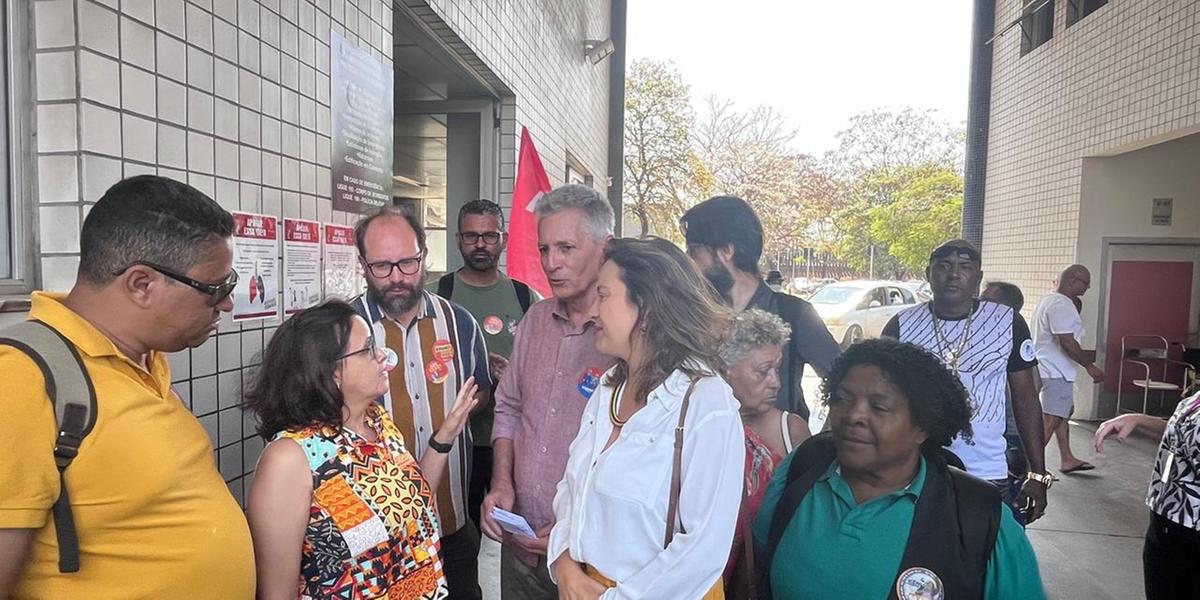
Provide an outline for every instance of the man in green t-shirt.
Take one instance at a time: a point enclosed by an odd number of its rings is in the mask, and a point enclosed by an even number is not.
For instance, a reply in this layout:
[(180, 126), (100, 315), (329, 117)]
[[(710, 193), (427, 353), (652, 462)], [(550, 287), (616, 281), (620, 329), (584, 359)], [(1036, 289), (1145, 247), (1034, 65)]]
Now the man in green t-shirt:
[[(472, 314), (484, 332), (492, 381), (498, 383), (508, 363), (517, 325), (532, 303), (542, 299), (537, 292), (524, 283), (510, 278), (499, 270), (498, 263), (508, 240), (501, 207), (485, 198), (466, 203), (459, 211), (457, 241), (465, 266), (455, 272), (446, 274), (435, 283), (428, 286), (428, 290), (460, 305)], [(478, 406), (471, 418), (470, 429), (474, 446), (468, 502), (468, 512), (478, 527), (480, 523), (480, 509), (492, 476), (491, 432), (494, 414), (494, 401), (490, 399), (487, 404)]]

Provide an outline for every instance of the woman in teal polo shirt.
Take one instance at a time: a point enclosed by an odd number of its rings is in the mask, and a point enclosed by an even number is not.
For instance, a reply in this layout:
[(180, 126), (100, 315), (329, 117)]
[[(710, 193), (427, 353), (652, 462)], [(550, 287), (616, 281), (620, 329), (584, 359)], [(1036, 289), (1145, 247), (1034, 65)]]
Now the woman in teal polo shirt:
[(814, 437), (791, 454), (776, 470), (756, 521), (754, 535), (760, 551), (764, 597), (812, 600), (853, 598), (874, 599), (1045, 599), (1036, 559), (1024, 532), (994, 487), (952, 466), (962, 464), (944, 448), (958, 434), (969, 440), (971, 414), (966, 389), (936, 356), (914, 345), (890, 340), (869, 340), (852, 346), (836, 360), (823, 389), (831, 432)]

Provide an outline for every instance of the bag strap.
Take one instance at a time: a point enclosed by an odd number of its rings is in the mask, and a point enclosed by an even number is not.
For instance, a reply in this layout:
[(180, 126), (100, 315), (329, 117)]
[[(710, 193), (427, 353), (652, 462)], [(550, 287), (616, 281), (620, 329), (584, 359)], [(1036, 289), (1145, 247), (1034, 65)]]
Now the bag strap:
[(664, 543), (664, 548), (668, 547), (674, 536), (681, 485), (681, 465), (684, 436), (684, 425), (692, 393), (699, 379), (692, 379), (682, 400), (679, 419), (675, 432), (675, 437), (672, 474)]
[[(757, 600), (757, 572), (755, 566), (755, 559), (754, 542), (750, 514), (741, 515), (739, 526), (741, 530), (743, 543), (743, 563), (742, 570), (746, 573), (747, 582), (748, 598)], [(749, 498), (749, 490), (744, 483), (743, 502)]]
[(785, 477), (785, 487), (775, 506), (771, 519), (767, 540), (760, 552), (759, 575), (760, 588), (765, 598), (771, 598), (770, 573), (776, 550), (797, 509), (807, 494), (833, 461), (836, 455), (830, 432), (823, 432), (808, 439), (790, 455), (791, 462)]
[(10, 346), (24, 353), (36, 364), (43, 375), (46, 393), (53, 406), (58, 429), (53, 452), (60, 479), (60, 495), (54, 502), (52, 510), (59, 549), (59, 572), (71, 573), (79, 571), (79, 545), (64, 473), (77, 455), (83, 440), (93, 428), (96, 418), (96, 395), (94, 386), (74, 345), (53, 327), (40, 321), (30, 320), (9, 326), (0, 331), (0, 345)]
[(980, 565), (984, 570), (994, 550), (1000, 524), (1002, 506), (997, 509), (999, 503), (999, 494), (995, 487), (989, 483), (977, 479), (957, 468), (951, 467), (947, 471), (956, 497), (959, 526), (966, 551), (972, 565)]
[(532, 303), (532, 296), (530, 288), (528, 285), (518, 280), (511, 279), (520, 306), (523, 314), (528, 311)]
[(439, 279), (436, 294), (445, 299), (450, 299), (453, 293), (455, 282), (455, 274), (452, 272), (446, 274)]

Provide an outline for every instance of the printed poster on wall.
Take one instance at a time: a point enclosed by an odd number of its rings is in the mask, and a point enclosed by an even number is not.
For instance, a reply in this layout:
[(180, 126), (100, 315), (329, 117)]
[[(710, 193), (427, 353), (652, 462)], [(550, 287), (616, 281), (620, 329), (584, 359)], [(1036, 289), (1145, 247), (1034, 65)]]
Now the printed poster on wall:
[(330, 92), (332, 141), (331, 170), (332, 209), (363, 213), (391, 204), (393, 192), (393, 96), (394, 76), (392, 68), (376, 59), (369, 53), (346, 40), (335, 31), (330, 31)]
[(278, 270), (279, 248), (278, 223), (275, 217), (257, 214), (234, 212), (235, 228), (233, 239), (234, 251), (234, 268), (238, 273), (239, 281), (233, 293), (233, 320), (240, 321), (277, 317), (279, 313), (279, 274)]
[(321, 258), (321, 223), (314, 221), (284, 218), (283, 275), (284, 284), (283, 292), (284, 314), (290, 315), (317, 304), (321, 301), (322, 285)]
[(353, 228), (339, 225), (324, 224), (324, 283), (325, 297), (349, 300), (359, 295), (365, 289), (365, 281), (361, 276)]

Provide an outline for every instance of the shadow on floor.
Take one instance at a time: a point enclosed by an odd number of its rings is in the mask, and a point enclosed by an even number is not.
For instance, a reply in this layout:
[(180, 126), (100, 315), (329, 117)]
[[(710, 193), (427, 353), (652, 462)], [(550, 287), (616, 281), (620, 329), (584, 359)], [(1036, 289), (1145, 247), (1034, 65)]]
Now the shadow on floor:
[[(1131, 600), (1144, 598), (1141, 558), (1142, 545), (1149, 514), (1144, 501), (1159, 439), (1134, 435), (1122, 445), (1110, 439), (1101, 455), (1094, 452), (1093, 437), (1098, 423), (1071, 422), (1072, 451), (1081, 459), (1097, 465), (1094, 471), (1061, 475), (1050, 491), (1046, 516), (1029, 527), (1027, 531), (1036, 553), (1048, 597), (1053, 600)], [(1046, 451), (1046, 462), (1052, 473), (1059, 474), (1059, 450), (1052, 440)]]

